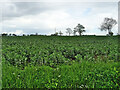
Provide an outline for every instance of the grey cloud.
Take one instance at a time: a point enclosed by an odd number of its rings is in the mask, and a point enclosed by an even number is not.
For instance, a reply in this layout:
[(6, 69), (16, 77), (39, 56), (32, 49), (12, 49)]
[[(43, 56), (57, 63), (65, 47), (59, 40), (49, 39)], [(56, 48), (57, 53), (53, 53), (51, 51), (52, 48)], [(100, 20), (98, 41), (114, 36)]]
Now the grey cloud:
[[(92, 3), (88, 2), (89, 3), (75, 2), (62, 2), (60, 3), (56, 2), (58, 3), (52, 2), (53, 3), (49, 2), (35, 2), (37, 3), (33, 2), (13, 2), (11, 3), (7, 3), (3, 5), (3, 20), (7, 20), (15, 18), (15, 17), (18, 18), (22, 16), (33, 15), (35, 17), (37, 16), (35, 15), (51, 10), (57, 10), (61, 9), (65, 10), (65, 12), (71, 15), (71, 17), (70, 19), (74, 18), (76, 22), (77, 20), (75, 19), (78, 19), (79, 20), (81, 9), (83, 13), (84, 12), (82, 17), (84, 18), (88, 18), (88, 21), (85, 23), (87, 24), (91, 21), (92, 21), (94, 22), (93, 16), (94, 18), (95, 16), (95, 20), (98, 13), (98, 15), (104, 13), (102, 14), (107, 13), (113, 13), (114, 10), (115, 14), (114, 12), (115, 15), (113, 16), (117, 17), (117, 10), (116, 12), (117, 8), (117, 3), (110, 2), (106, 3), (105, 2), (95, 3), (96, 2)], [(43, 34), (50, 32), (48, 33), (52, 33), (55, 31), (51, 29), (49, 29), (46, 24), (46, 26), (42, 26), (44, 25), (42, 24), (39, 25), (39, 29), (33, 29), (34, 25), (25, 24), (25, 26), (19, 26), (20, 25), (21, 25), (18, 20), (17, 24), (19, 25), (16, 27), (14, 28), (4, 26), (3, 30), (7, 32), (12, 32), (16, 30), (23, 30), (24, 33), (37, 33), (35, 32)], [(86, 11), (86, 9), (87, 9), (90, 8), (91, 10), (88, 17), (88, 15), (85, 16), (85, 14), (89, 11)], [(87, 32), (91, 32), (92, 31), (93, 33), (97, 33), (97, 31), (88, 30)], [(11, 22), (12, 24), (16, 24), (16, 21), (15, 23), (14, 20), (9, 20), (14, 22)], [(10, 23), (7, 23), (8, 21), (6, 21), (5, 25), (10, 25)], [(78, 21), (81, 23), (84, 23), (80, 21)], [(93, 26), (96, 27), (96, 24)], [(85, 10), (83, 10), (84, 8)], [(43, 21), (44, 23), (44, 20)]]
[(3, 9), (2, 14), (3, 20), (6, 20), (11, 19), (15, 17), (18, 17), (28, 15), (33, 15), (38, 14), (44, 12), (48, 10), (53, 10), (57, 8), (58, 7), (54, 8), (55, 7), (50, 4), (52, 3), (48, 3), (40, 2), (41, 3), (37, 2), (13, 2), (11, 3), (4, 3), (3, 8), (2, 6)]
[(111, 8), (113, 5), (113, 7), (118, 3), (109, 2), (105, 3), (107, 2), (102, 2), (98, 3), (97, 1), (97, 3), (93, 2), (95, 3), (92, 3), (88, 2), (90, 3), (75, 2), (59, 2), (61, 3), (55, 2), (57, 3), (53, 2), (13, 2), (9, 3), (3, 3), (5, 4), (1, 6), (3, 6), (3, 10), (2, 14), (3, 20), (6, 20), (11, 19), (17, 17), (28, 15), (33, 15), (41, 13), (49, 10), (62, 9), (62, 8), (66, 9), (66, 8), (68, 9), (77, 8), (75, 9), (85, 7), (87, 6), (92, 7), (101, 8), (101, 11), (103, 8), (103, 11), (106, 7), (109, 8), (107, 7)]

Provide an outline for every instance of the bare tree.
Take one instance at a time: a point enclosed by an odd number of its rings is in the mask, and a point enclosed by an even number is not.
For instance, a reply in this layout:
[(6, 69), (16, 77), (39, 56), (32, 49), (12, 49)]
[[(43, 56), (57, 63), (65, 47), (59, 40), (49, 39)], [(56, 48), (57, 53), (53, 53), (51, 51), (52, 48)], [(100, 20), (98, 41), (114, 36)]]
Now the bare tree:
[(76, 26), (77, 32), (79, 33), (80, 37), (84, 31), (85, 32), (84, 28), (85, 30), (85, 27), (83, 25), (79, 24)]
[(67, 28), (66, 30), (68, 31), (65, 32), (69, 34), (69, 37), (71, 33), (72, 35), (72, 31), (71, 28)]
[(76, 34), (77, 30), (76, 26), (73, 31), (74, 37)]
[(60, 37), (63, 33), (60, 31), (60, 33), (59, 31)]
[(71, 33), (72, 35), (72, 29), (70, 28), (65, 29), (68, 30), (65, 32), (69, 34), (69, 37)]
[(106, 17), (100, 27), (100, 30), (103, 31), (103, 30), (107, 31), (108, 29), (108, 35), (113, 35), (113, 32), (111, 30), (113, 27), (114, 26), (118, 23), (117, 22), (115, 19)]

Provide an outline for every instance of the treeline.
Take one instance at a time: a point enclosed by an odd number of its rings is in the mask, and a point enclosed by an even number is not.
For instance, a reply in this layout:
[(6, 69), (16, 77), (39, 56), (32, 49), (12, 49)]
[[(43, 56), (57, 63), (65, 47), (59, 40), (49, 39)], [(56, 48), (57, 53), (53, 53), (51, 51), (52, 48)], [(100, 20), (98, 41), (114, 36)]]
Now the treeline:
[[(83, 32), (85, 32), (86, 31), (84, 26), (80, 24), (78, 24), (73, 30), (70, 28), (66, 28), (66, 34), (69, 34), (69, 37), (72, 33), (75, 37), (77, 32), (80, 36), (81, 36)], [(60, 36), (64, 34), (60, 31), (59, 32), (55, 32), (55, 34), (51, 34), (52, 36), (56, 36), (60, 35)]]
[[(15, 34), (10, 34), (4, 33), (0, 35), (3, 36), (18, 36), (20, 35)], [(28, 34), (26, 35), (27, 34), (22, 34), (21, 36), (38, 36), (38, 33), (34, 34)], [(47, 36), (45, 35), (40, 35), (43, 36)]]
[[(104, 20), (100, 26), (99, 29), (102, 31), (108, 31), (107, 37), (108, 36), (113, 36), (114, 33), (111, 31), (113, 27), (117, 24), (117, 21), (115, 19), (106, 17), (105, 19), (104, 17)], [(69, 37), (72, 33), (75, 37), (77, 32), (80, 36), (85, 32), (86, 32), (85, 27), (83, 25), (79, 24), (75, 27), (74, 28), (73, 30), (70, 28), (65, 29), (67, 30), (66, 33), (69, 34)], [(54, 32), (56, 33), (51, 35), (57, 36), (59, 33), (60, 37), (63, 33), (61, 31), (59, 32)], [(118, 35), (119, 35), (119, 34), (118, 33)]]
[[(113, 27), (117, 24), (117, 21), (115, 19), (106, 17), (105, 19), (104, 17), (104, 20), (100, 26), (99, 29), (102, 31), (108, 31), (107, 37), (108, 36), (113, 36), (114, 33), (111, 31)], [(86, 33), (85, 27), (83, 25), (79, 24), (75, 27), (74, 27), (73, 31), (72, 29), (68, 27), (67, 29), (66, 27), (66, 34), (68, 34), (70, 36), (72, 33), (75, 37), (76, 36), (78, 32), (79, 36), (81, 36), (85, 31)], [(53, 33), (55, 34), (51, 34), (51, 36), (62, 36), (63, 34), (63, 32), (61, 31), (57, 32)], [(3, 33), (2, 36), (18, 36), (15, 34), (11, 34)], [(36, 34), (32, 34), (28, 35), (23, 34), (22, 36), (37, 36), (38, 34), (37, 32)], [(119, 34), (118, 33), (118, 35), (119, 35)]]

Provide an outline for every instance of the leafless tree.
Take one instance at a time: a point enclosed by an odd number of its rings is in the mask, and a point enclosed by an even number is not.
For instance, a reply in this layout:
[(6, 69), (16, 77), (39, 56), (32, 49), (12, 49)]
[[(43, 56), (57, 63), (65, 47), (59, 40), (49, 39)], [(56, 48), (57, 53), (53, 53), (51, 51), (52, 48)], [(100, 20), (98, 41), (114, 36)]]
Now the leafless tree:
[(118, 23), (117, 22), (115, 19), (106, 17), (100, 27), (100, 30), (103, 31), (103, 30), (107, 31), (108, 29), (108, 35), (113, 35), (113, 32), (111, 30), (113, 27), (114, 26)]
[(76, 34), (77, 30), (76, 26), (73, 31), (74, 37)]
[(63, 33), (60, 31), (60, 33), (59, 31), (60, 37)]
[(66, 30), (68, 31), (65, 32), (69, 34), (69, 37), (71, 33), (72, 35), (72, 31), (71, 28), (67, 28)]

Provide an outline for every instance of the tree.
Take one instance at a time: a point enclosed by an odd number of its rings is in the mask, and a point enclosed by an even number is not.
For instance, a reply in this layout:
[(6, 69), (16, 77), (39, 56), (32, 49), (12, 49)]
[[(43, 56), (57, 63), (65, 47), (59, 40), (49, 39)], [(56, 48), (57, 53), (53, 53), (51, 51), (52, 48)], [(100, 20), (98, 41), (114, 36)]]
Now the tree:
[(60, 37), (63, 33), (60, 31), (60, 33), (59, 31)]
[(73, 31), (74, 37), (76, 34), (77, 30), (76, 26)]
[(34, 34), (37, 36), (38, 34), (39, 33)]
[(24, 33), (23, 36), (26, 36)]
[(10, 32), (9, 36), (13, 35), (11, 34)]
[(115, 19), (106, 17), (100, 27), (100, 30), (103, 31), (103, 30), (107, 31), (108, 29), (108, 35), (111, 35), (109, 36), (113, 35), (113, 32), (111, 30), (113, 27), (114, 26), (118, 23), (117, 22)]
[(84, 30), (85, 28), (83, 25), (79, 24), (76, 26), (77, 31), (81, 37), (81, 34), (84, 32), (86, 31)]
[(71, 28), (67, 28), (66, 30), (68, 31), (65, 32), (69, 34), (69, 37), (71, 33), (72, 35), (72, 31)]
[(51, 36), (58, 36), (58, 32), (55, 32), (55, 34), (51, 34)]
[(7, 36), (8, 34), (7, 33), (3, 33), (2, 36)]
[(55, 32), (55, 35), (58, 36), (58, 32)]
[(18, 36), (16, 34), (12, 34), (14, 36)]
[(113, 32), (109, 32), (109, 35), (112, 36), (113, 36)]

